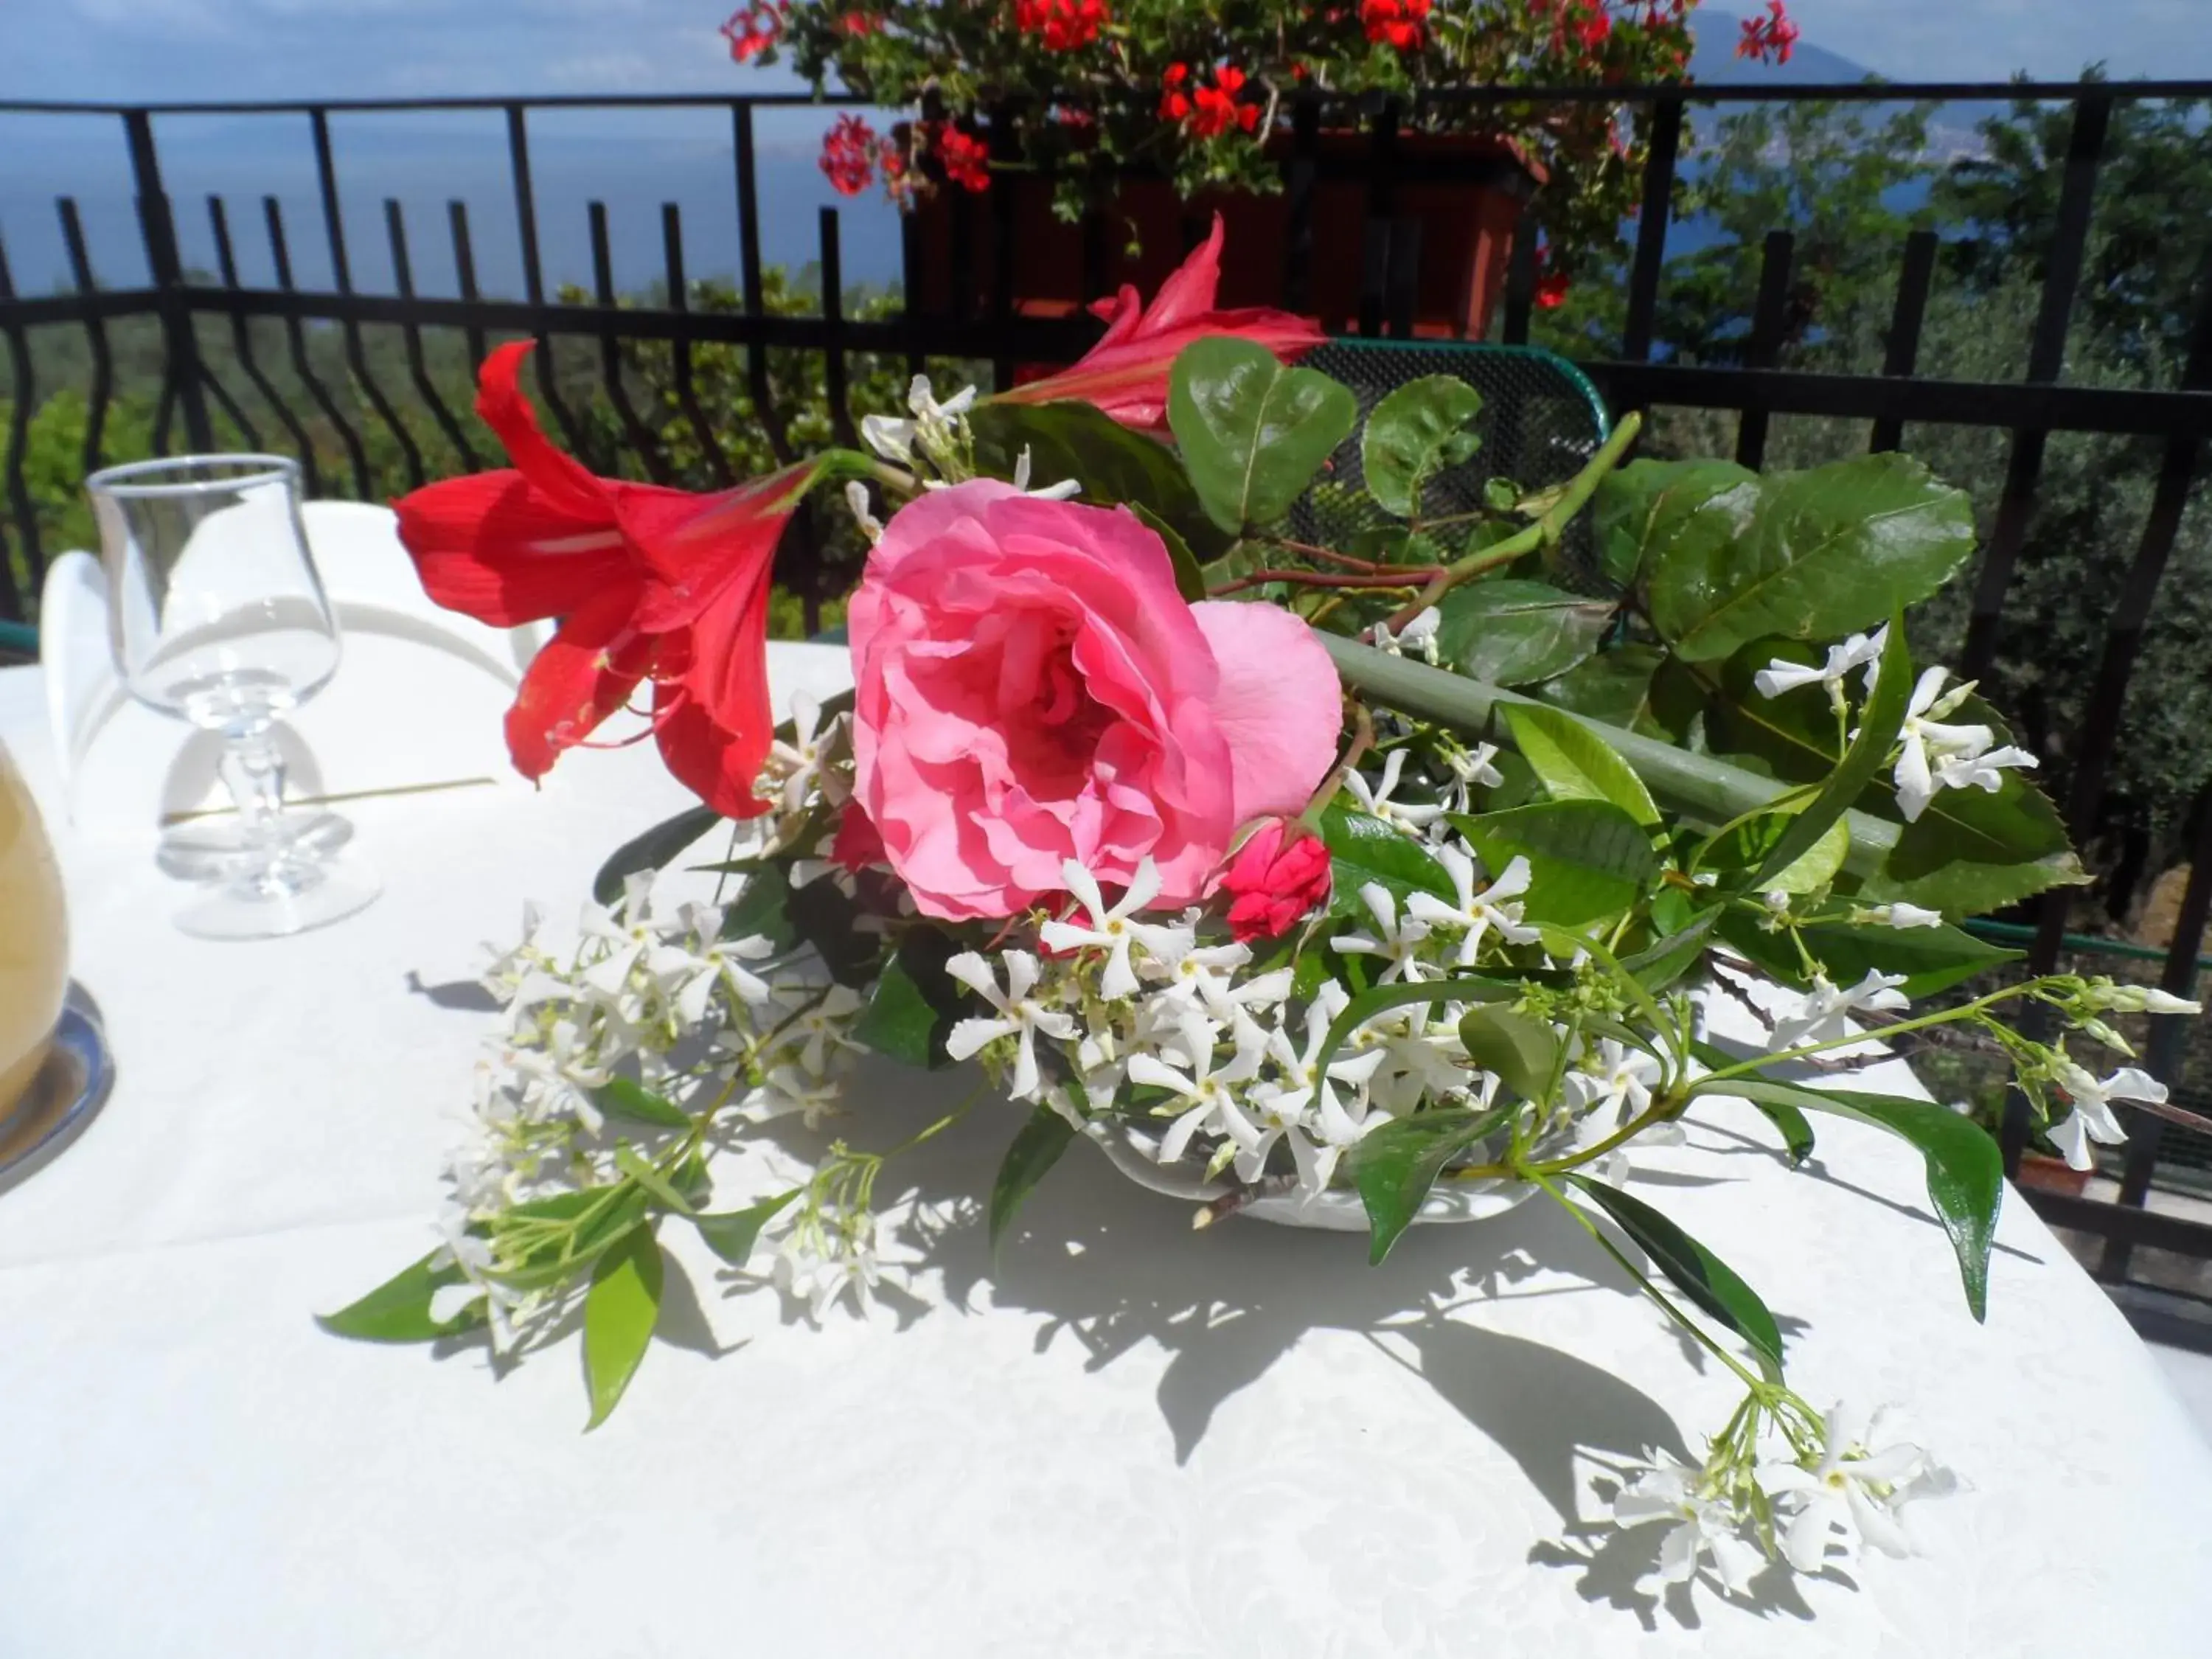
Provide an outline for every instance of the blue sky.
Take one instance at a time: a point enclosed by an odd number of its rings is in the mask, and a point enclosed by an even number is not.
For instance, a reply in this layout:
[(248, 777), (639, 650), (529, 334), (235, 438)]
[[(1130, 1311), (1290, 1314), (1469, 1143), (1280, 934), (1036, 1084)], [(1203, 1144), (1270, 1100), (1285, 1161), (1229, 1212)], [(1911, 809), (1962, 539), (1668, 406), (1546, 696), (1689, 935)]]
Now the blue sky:
[[(714, 32), (725, 0), (0, 0), (0, 97), (131, 100), (771, 88), (784, 76), (731, 65)], [(2118, 76), (2212, 76), (2212, 39), (2202, 27), (2203, 0), (1793, 0), (1806, 39), (1894, 78), (2000, 78), (2016, 70), (2067, 79), (2099, 58)]]

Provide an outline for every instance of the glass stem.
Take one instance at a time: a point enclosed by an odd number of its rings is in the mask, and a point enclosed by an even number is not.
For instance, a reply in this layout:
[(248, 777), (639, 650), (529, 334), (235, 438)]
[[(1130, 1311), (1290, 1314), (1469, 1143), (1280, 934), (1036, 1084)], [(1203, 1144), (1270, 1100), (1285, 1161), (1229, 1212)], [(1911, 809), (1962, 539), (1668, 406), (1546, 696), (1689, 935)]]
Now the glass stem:
[(265, 725), (250, 732), (228, 738), (218, 768), (241, 817), (246, 835), (256, 844), (269, 845), (276, 840), (276, 823), (282, 812), (286, 767), (270, 726)]

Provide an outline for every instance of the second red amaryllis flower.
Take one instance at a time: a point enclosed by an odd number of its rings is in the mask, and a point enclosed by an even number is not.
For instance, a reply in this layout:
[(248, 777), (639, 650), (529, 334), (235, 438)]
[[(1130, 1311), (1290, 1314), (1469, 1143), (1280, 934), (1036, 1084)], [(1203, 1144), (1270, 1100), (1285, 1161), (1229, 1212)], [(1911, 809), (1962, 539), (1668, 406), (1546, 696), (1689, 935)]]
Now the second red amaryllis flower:
[(482, 368), (477, 411), (506, 446), (513, 467), (433, 484), (396, 501), (400, 536), (431, 599), (499, 628), (560, 617), (556, 633), (528, 667), (505, 726), (516, 769), (535, 780), (650, 682), (654, 734), (671, 772), (719, 813), (738, 818), (767, 810), (751, 789), (774, 734), (764, 661), (772, 558), (783, 526), (823, 464), (802, 464), (729, 490), (708, 495), (597, 477), (546, 440), (518, 385), (527, 342), (495, 349)]
[(1030, 403), (1066, 400), (1087, 401), (1124, 426), (1150, 430), (1165, 426), (1170, 370), (1182, 349), (1201, 338), (1226, 334), (1254, 341), (1286, 362), (1325, 342), (1327, 336), (1314, 321), (1271, 308), (1215, 309), (1224, 225), (1217, 212), (1210, 235), (1162, 285), (1148, 307), (1133, 285), (1123, 284), (1115, 298), (1097, 301), (1091, 308), (1109, 325), (1097, 345), (1070, 368), (995, 395), (998, 401)]

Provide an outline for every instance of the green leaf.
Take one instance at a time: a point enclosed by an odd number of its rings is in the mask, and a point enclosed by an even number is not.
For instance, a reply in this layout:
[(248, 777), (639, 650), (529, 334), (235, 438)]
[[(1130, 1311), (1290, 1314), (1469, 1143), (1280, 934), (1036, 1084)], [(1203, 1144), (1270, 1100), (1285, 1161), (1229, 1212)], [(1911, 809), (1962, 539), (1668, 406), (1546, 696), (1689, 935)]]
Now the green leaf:
[(1406, 1118), (1389, 1122), (1363, 1136), (1346, 1158), (1370, 1224), (1370, 1264), (1380, 1264), (1418, 1212), (1424, 1200), (1448, 1163), (1505, 1121), (1510, 1109), (1495, 1109), (1479, 1115), (1468, 1108), (1420, 1111)]
[(884, 945), (882, 935), (860, 927), (862, 913), (854, 899), (842, 892), (833, 880), (823, 878), (791, 890), (783, 907), (796, 936), (815, 950), (833, 979), (853, 989), (866, 990), (874, 982), (881, 969)]
[(1166, 446), (1121, 426), (1090, 404), (1071, 401), (1032, 404), (986, 401), (971, 409), (968, 419), (980, 470), (993, 476), (1011, 479), (1024, 447), (1030, 452), (1032, 483), (1041, 487), (1073, 478), (1083, 485), (1080, 500), (1097, 506), (1128, 505), (1157, 529), (1167, 526), (1197, 558), (1212, 559), (1228, 550), (1229, 538), (1211, 522), (1182, 464)]
[(1729, 461), (1708, 460), (1678, 462), (1639, 460), (1615, 471), (1601, 482), (1594, 497), (1593, 522), (1602, 569), (1625, 589), (1660, 567), (1699, 562), (1742, 532), (1758, 506), (1759, 475)]
[(1540, 706), (1511, 705), (1503, 710), (1517, 750), (1528, 760), (1553, 799), (1608, 800), (1641, 824), (1656, 826), (1661, 816), (1644, 783), (1620, 755), (1572, 716)]
[(1675, 723), (1675, 711), (1668, 705), (1655, 678), (1668, 658), (1663, 648), (1641, 644), (1629, 644), (1601, 650), (1563, 674), (1534, 688), (1532, 694), (1548, 704), (1603, 724), (1674, 742), (1680, 742), (1687, 722)]
[(1548, 1023), (1500, 1007), (1479, 1006), (1468, 1011), (1460, 1023), (1459, 1037), (1469, 1057), (1483, 1069), (1497, 1075), (1505, 1086), (1523, 1100), (1541, 1104), (1548, 1099), (1559, 1068), (1561, 1045), (1559, 1035)]
[(1932, 1102), (1850, 1091), (1832, 1091), (1740, 1078), (1716, 1083), (1710, 1092), (1737, 1095), (1758, 1103), (1770, 1102), (1855, 1118), (1883, 1127), (1914, 1146), (1923, 1158), (1929, 1200), (1954, 1249), (1969, 1308), (1978, 1322), (1986, 1319), (1988, 1262), (2002, 1188), (2002, 1156), (1995, 1139), (1966, 1116)]
[[(2005, 963), (2022, 959), (2023, 952), (1991, 945), (1953, 926), (1901, 929), (1881, 926), (1832, 922), (1800, 927), (1804, 945), (1833, 984), (1855, 984), (1869, 971), (1905, 975), (1904, 994), (1916, 1000), (1949, 988)], [(1753, 915), (1739, 911), (1728, 914), (1720, 930), (1728, 943), (1777, 978), (1796, 987), (1808, 983), (1798, 955), (1786, 934), (1767, 932)]]
[(1753, 1104), (1783, 1135), (1790, 1164), (1794, 1168), (1802, 1166), (1815, 1148), (1815, 1136), (1809, 1121), (1797, 1108), (1786, 1103), (1753, 1101)]
[(1169, 418), (1192, 483), (1212, 521), (1225, 532), (1272, 522), (1282, 517), (1358, 421), (1358, 404), (1351, 391), (1313, 370), (1285, 367), (1263, 346), (1224, 334), (1200, 340), (1182, 350), (1171, 368)]
[(1438, 607), (1441, 617), (1437, 642), (1443, 660), (1460, 673), (1496, 684), (1516, 686), (1553, 678), (1591, 656), (1613, 620), (1616, 608), (1611, 602), (1588, 599), (1537, 581), (1499, 579), (1464, 584), (1447, 594)]
[(1780, 1379), (1784, 1342), (1776, 1320), (1761, 1299), (1728, 1266), (1660, 1212), (1605, 1182), (1571, 1173), (1565, 1179), (1623, 1229), (1662, 1273), (1701, 1310), (1747, 1340), (1770, 1380)]
[(693, 1119), (679, 1107), (634, 1079), (618, 1077), (587, 1092), (597, 1108), (608, 1115), (670, 1128), (690, 1128)]
[(1445, 562), (1444, 549), (1435, 537), (1402, 525), (1382, 524), (1364, 527), (1352, 536), (1342, 550), (1378, 563), (1427, 566)]
[(1801, 640), (1832, 640), (1872, 627), (1937, 591), (1972, 553), (1975, 541), (1971, 501), (1965, 492), (1938, 483), (1922, 465), (1899, 453), (1863, 456), (1797, 473), (1771, 475), (1763, 481), (1750, 524), (1734, 535), (1686, 538), (1648, 571), (1653, 623), (1686, 661), (1725, 659), (1747, 642), (1771, 634)]
[(597, 1262), (584, 1304), (583, 1350), (591, 1410), (586, 1432), (603, 1423), (621, 1399), (643, 1356), (658, 1320), (665, 1267), (659, 1246), (649, 1224), (640, 1224), (621, 1237)]
[(433, 1321), (429, 1307), (437, 1291), (465, 1282), (465, 1276), (456, 1264), (434, 1269), (431, 1264), (438, 1252), (433, 1252), (403, 1270), (355, 1302), (331, 1315), (317, 1316), (317, 1323), (330, 1333), (354, 1339), (392, 1343), (427, 1341), (453, 1334), (483, 1323), (486, 1315), (481, 1304), (469, 1306), (447, 1321)]
[[(1912, 667), (1902, 616), (1893, 617), (1872, 692), (1861, 713), (1859, 732), (1818, 795), (1796, 817), (1759, 866), (1753, 886), (1791, 892), (1808, 891), (1826, 884), (1841, 866), (1849, 836), (1843, 832), (1843, 818), (1884, 765), (1901, 729), (1912, 690)], [(1787, 885), (1777, 878), (1808, 856), (1829, 837), (1841, 837), (1826, 874), (1802, 885)]]
[(1622, 959), (1620, 966), (1644, 990), (1654, 994), (1673, 984), (1702, 959), (1709, 939), (1724, 911), (1718, 905), (1702, 912), (1680, 930)]
[(1475, 817), (1452, 815), (1451, 823), (1467, 837), (1492, 875), (1502, 872), (1516, 855), (1528, 859), (1531, 884), (1522, 909), (1526, 920), (1572, 927), (1620, 915), (1632, 907), (1657, 873), (1658, 863), (1646, 831), (1622, 809), (1606, 800), (1572, 799), (1541, 802)]
[(800, 1196), (800, 1189), (794, 1188), (742, 1210), (716, 1214), (697, 1214), (690, 1218), (703, 1240), (717, 1256), (730, 1265), (742, 1267), (746, 1264), (765, 1224)]
[(1420, 842), (1403, 834), (1382, 820), (1346, 805), (1340, 799), (1331, 802), (1322, 814), (1320, 827), (1322, 838), (1331, 854), (1333, 883), (1332, 908), (1344, 914), (1364, 914), (1358, 897), (1358, 888), (1370, 882), (1380, 883), (1400, 900), (1413, 890), (1426, 890), (1449, 901), (1456, 892), (1448, 874)]
[(1207, 597), (1206, 580), (1189, 544), (1173, 526), (1141, 503), (1131, 503), (1132, 509), (1139, 520), (1158, 535), (1169, 555), (1178, 592), (1188, 603), (1197, 604)]
[(951, 1063), (944, 1045), (951, 1028), (963, 1012), (969, 999), (967, 992), (945, 972), (945, 964), (963, 946), (939, 930), (925, 927), (908, 930), (890, 962), (885, 965), (853, 1029), (853, 1040), (864, 1047), (908, 1065), (937, 1069)]
[(719, 813), (703, 805), (686, 809), (620, 846), (603, 864), (594, 878), (592, 894), (596, 902), (610, 906), (622, 897), (628, 876), (662, 868), (723, 820)]
[(1002, 1159), (993, 1186), (988, 1208), (989, 1246), (994, 1250), (1027, 1194), (1051, 1169), (1077, 1135), (1075, 1126), (1049, 1105), (1040, 1103), (1018, 1132)]
[(1443, 980), (1394, 983), (1357, 992), (1333, 1022), (1313, 1065), (1316, 1075), (1325, 1072), (1340, 1048), (1356, 1030), (1377, 1015), (1399, 1007), (1448, 1001), (1481, 1001), (1511, 1000), (1522, 994), (1520, 984), (1478, 975), (1461, 975)]
[(615, 1168), (637, 1183), (645, 1192), (665, 1208), (679, 1215), (690, 1216), (696, 1208), (664, 1174), (625, 1142), (618, 1145), (615, 1155)]
[(571, 1235), (565, 1254), (558, 1240), (542, 1244), (501, 1274), (501, 1281), (524, 1291), (570, 1283), (591, 1267), (600, 1254), (646, 1218), (648, 1195), (640, 1187), (624, 1182), (576, 1189), (512, 1206), (507, 1217), (551, 1220), (574, 1220), (590, 1212), (592, 1218)]
[(1753, 874), (1772, 863), (1774, 851), (1790, 834), (1797, 817), (1784, 809), (1742, 820), (1705, 843), (1698, 851), (1698, 865), (1716, 872), (1740, 872), (1744, 878), (1733, 885), (1762, 893), (1812, 894), (1830, 884), (1843, 867), (1850, 849), (1848, 827), (1840, 815), (1800, 858), (1768, 876)]
[(790, 949), (798, 939), (787, 909), (792, 892), (786, 867), (781, 863), (768, 863), (747, 876), (737, 899), (726, 914), (720, 936), (726, 940), (757, 936), (767, 938), (778, 951)]
[(1440, 470), (1468, 461), (1480, 447), (1479, 435), (1466, 428), (1483, 408), (1481, 394), (1454, 375), (1437, 374), (1418, 378), (1396, 387), (1377, 404), (1368, 417), (1361, 445), (1363, 474), (1369, 493), (1383, 510), (1405, 519), (1419, 515), (1422, 487)]

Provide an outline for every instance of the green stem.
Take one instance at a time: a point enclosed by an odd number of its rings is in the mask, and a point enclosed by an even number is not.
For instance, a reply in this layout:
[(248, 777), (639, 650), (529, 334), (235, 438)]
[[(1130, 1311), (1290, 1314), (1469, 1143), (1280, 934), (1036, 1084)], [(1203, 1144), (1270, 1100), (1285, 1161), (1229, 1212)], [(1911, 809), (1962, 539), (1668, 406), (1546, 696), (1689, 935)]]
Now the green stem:
[(1758, 1057), (1706, 1074), (1692, 1085), (1692, 1095), (1717, 1091), (1715, 1085), (1778, 1065), (1832, 1049), (1876, 1042), (1884, 1042), (1897, 1036), (1969, 1018), (2001, 1001), (2037, 994), (2043, 981), (2037, 981), (2004, 988), (1955, 1007), (1780, 1052)]
[[(1534, 699), (1480, 680), (1382, 652), (1340, 635), (1321, 633), (1318, 636), (1347, 686), (1401, 712), (1510, 745), (1513, 738), (1497, 712), (1503, 708), (1540, 706)], [(1621, 757), (1661, 802), (1706, 824), (1771, 809), (1790, 789), (1741, 768), (1560, 709)], [(1897, 825), (1855, 811), (1844, 815), (1850, 842), (1844, 866), (1861, 876), (1875, 872), (1896, 846), (1900, 832)]]
[(1632, 411), (1623, 417), (1607, 441), (1540, 519), (1512, 537), (1474, 552), (1437, 575), (1416, 599), (1387, 620), (1387, 626), (1394, 635), (1442, 599), (1453, 587), (1538, 549), (1556, 546), (1567, 526), (1641, 434), (1642, 415)]

